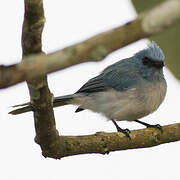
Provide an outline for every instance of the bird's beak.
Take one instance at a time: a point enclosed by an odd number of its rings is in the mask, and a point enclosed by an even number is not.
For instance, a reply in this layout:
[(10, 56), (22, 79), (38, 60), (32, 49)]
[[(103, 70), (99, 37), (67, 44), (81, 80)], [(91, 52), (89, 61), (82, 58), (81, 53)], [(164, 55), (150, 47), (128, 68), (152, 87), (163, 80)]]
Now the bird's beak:
[(165, 66), (164, 62), (161, 62), (160, 66), (161, 68)]
[(163, 68), (165, 65), (163, 61), (156, 61), (155, 64), (156, 67), (159, 68)]

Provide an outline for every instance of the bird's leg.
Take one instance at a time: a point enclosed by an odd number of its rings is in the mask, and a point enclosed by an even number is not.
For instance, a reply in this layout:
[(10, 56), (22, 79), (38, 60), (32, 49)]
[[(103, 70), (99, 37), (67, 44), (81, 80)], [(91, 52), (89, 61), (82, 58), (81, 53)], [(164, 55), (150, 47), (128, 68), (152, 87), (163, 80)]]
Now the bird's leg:
[(155, 128), (161, 131), (162, 133), (162, 129), (161, 125), (157, 124), (153, 125), (137, 120), (134, 120), (134, 121), (143, 125), (147, 127), (148, 128)]
[(125, 134), (126, 137), (130, 138), (130, 134), (129, 136), (130, 133), (130, 130), (126, 128), (127, 129), (123, 129), (119, 127), (117, 123), (113, 120), (112, 121), (113, 123), (116, 127), (117, 131), (122, 133)]

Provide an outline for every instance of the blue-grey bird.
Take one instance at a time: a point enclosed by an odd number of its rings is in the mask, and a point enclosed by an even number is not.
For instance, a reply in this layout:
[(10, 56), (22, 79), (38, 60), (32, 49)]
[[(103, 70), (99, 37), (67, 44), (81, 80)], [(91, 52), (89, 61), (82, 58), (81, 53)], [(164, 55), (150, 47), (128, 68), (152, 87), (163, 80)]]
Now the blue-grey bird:
[[(76, 112), (79, 112), (86, 109), (92, 110), (94, 112), (101, 113), (114, 123), (118, 131), (122, 132), (129, 137), (129, 130), (120, 128), (115, 121), (120, 121), (124, 120), (131, 121), (135, 121), (144, 125), (148, 127), (156, 127), (160, 129), (160, 125), (151, 125), (138, 120), (139, 119), (150, 114), (156, 110), (164, 100), (166, 93), (167, 86), (166, 81), (163, 74), (164, 60), (164, 55), (162, 51), (154, 41), (148, 45), (148, 47), (140, 51), (133, 56), (129, 58), (121, 60), (111, 65), (106, 68), (97, 76), (91, 79), (86, 83), (75, 93), (70, 95), (62, 96), (54, 98), (53, 106), (55, 107), (69, 104), (73, 104), (78, 105)], [(23, 104), (25, 107), (9, 112), (12, 114), (18, 114), (26, 112), (33, 110), (30, 103)], [(21, 105), (18, 105), (14, 107), (21, 106)]]

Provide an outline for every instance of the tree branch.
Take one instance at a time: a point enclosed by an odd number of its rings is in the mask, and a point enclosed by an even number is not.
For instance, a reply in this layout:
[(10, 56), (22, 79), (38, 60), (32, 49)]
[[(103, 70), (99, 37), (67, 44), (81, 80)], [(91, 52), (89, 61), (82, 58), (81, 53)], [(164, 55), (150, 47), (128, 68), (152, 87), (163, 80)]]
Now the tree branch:
[(123, 134), (119, 132), (115, 133), (111, 133), (99, 132), (93, 135), (83, 136), (60, 136), (49, 149), (44, 150), (42, 153), (45, 157), (49, 157), (57, 159), (73, 155), (92, 153), (108, 154), (110, 152), (120, 150), (143, 148), (151, 147), (166, 143), (172, 142), (180, 140), (180, 123), (176, 123), (178, 124), (173, 124), (165, 126), (162, 127), (163, 131), (162, 133), (158, 130), (157, 129), (149, 128), (139, 130), (135, 130), (131, 131), (130, 135), (131, 139), (128, 138)]
[[(31, 98), (31, 102), (34, 108), (34, 122), (35, 126), (36, 134), (35, 140), (41, 145), (42, 150), (49, 149), (54, 141), (59, 137), (55, 127), (55, 120), (54, 116), (52, 103), (53, 97), (48, 87), (47, 78), (45, 74), (44, 76), (38, 77), (27, 81), (28, 86)], [(23, 56), (28, 56), (26, 55), (33, 54), (42, 53), (41, 48), (41, 36), (44, 25), (45, 18), (44, 17), (43, 5), (42, 0), (25, 0), (25, 12), (23, 26), (22, 38), (22, 42)], [(25, 65), (27, 60), (28, 59), (24, 58), (22, 64), (25, 63)], [(30, 73), (32, 74), (35, 72), (33, 71)], [(32, 62), (36, 64), (36, 61)]]
[[(176, 24), (180, 21), (180, 0), (168, 0), (163, 3), (152, 9), (139, 15), (136, 19), (124, 25), (108, 31), (97, 35), (87, 40), (71, 46), (50, 54), (46, 57), (44, 54), (34, 55), (25, 58), (26, 61), (10, 66), (0, 66), (0, 88), (5, 88), (26, 80), (34, 78), (52, 72), (69, 67), (70, 66), (84, 62), (91, 61), (97, 61), (101, 60), (110, 53), (122, 47), (140, 39), (152, 36), (157, 34)], [(44, 19), (42, 19), (39, 23), (43, 23)]]

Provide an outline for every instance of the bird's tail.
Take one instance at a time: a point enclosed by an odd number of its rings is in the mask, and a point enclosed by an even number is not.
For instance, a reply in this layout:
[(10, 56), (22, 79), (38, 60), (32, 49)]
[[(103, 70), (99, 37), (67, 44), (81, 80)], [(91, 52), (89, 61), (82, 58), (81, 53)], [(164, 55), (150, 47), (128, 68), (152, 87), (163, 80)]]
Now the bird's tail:
[[(72, 101), (75, 97), (77, 97), (76, 93), (71, 95), (60, 96), (55, 98), (54, 97), (53, 106), (54, 107), (63, 106), (69, 104), (73, 104)], [(20, 107), (22, 107), (17, 109), (16, 109), (8, 113), (14, 115), (21, 114), (26, 112), (33, 111), (33, 108), (30, 103), (23, 103), (25, 104), (21, 104), (13, 106), (13, 108)]]

